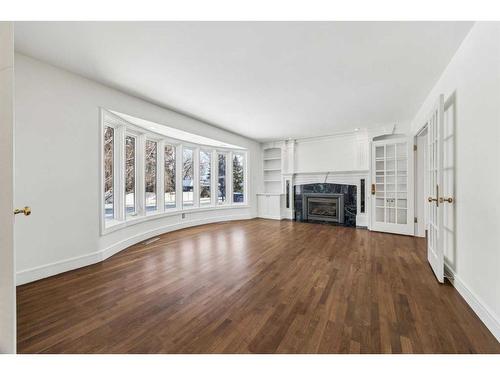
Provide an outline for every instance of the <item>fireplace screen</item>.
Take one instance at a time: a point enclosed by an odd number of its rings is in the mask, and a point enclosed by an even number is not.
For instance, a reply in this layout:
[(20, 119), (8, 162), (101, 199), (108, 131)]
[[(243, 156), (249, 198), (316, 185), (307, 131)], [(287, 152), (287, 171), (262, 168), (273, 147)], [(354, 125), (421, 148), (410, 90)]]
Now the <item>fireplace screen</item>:
[(341, 223), (344, 223), (344, 209), (343, 194), (327, 194), (307, 193), (303, 195), (303, 210), (304, 220), (311, 220)]
[(319, 216), (322, 218), (337, 218), (337, 209), (338, 211), (337, 203), (337, 199), (319, 198), (310, 198), (308, 201), (308, 215), (311, 219), (312, 216)]

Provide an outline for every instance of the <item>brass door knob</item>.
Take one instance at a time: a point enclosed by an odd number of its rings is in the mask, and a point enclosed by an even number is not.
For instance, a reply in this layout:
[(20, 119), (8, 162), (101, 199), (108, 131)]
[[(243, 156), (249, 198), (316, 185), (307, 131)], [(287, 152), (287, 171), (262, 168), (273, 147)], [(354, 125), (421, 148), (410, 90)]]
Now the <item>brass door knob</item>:
[(431, 203), (434, 201), (437, 201), (437, 198), (428, 197), (428, 202)]
[(16, 209), (14, 210), (14, 214), (17, 214), (15, 215), (22, 213), (26, 216), (29, 216), (31, 213), (31, 208), (27, 206), (26, 206), (22, 209)]
[(454, 201), (452, 197), (445, 198), (441, 197), (440, 200), (441, 204), (443, 202), (453, 203), (453, 201)]

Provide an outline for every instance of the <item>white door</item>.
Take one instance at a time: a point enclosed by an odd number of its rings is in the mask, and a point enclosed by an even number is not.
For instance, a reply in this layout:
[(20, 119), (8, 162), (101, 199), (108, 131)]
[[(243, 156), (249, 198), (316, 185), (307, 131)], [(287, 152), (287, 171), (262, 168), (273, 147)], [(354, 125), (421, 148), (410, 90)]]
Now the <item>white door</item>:
[(443, 97), (442, 94), (431, 112), (428, 119), (427, 124), (428, 129), (427, 140), (428, 153), (427, 178), (428, 183), (427, 190), (429, 195), (428, 200), (428, 227), (427, 250), (428, 260), (438, 281), (444, 283), (444, 263), (443, 240), (443, 213), (442, 207), (444, 202), (440, 195), (443, 184), (443, 116), (444, 108)]
[(443, 215), (443, 247), (444, 259), (454, 270), (456, 266), (455, 245), (455, 165), (455, 117), (456, 106), (455, 97), (454, 95), (446, 101), (444, 105), (443, 134), (442, 142), (443, 148), (442, 192), (440, 192), (440, 201), (444, 204), (441, 206)]
[(16, 322), (14, 256), (14, 233), (13, 198), (13, 81), (13, 25), (9, 22), (0, 22), (0, 353), (15, 353), (16, 339)]
[(372, 210), (371, 230), (410, 235), (414, 234), (413, 172), (413, 144), (408, 137), (398, 137), (374, 141), (372, 145), (372, 190)]

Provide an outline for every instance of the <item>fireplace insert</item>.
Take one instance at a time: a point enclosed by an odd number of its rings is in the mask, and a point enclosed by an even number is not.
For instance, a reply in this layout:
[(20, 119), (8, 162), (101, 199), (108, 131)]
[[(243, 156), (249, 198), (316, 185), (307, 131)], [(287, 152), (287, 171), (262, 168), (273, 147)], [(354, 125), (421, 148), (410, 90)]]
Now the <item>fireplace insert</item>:
[(325, 221), (329, 222), (344, 223), (344, 198), (343, 194), (329, 194), (307, 193), (303, 197), (303, 210), (304, 220)]

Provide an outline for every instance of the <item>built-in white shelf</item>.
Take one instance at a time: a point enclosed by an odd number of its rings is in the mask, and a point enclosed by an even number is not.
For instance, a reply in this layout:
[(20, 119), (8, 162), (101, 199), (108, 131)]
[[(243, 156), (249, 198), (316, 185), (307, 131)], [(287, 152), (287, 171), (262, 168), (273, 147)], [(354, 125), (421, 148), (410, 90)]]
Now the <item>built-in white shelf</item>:
[(282, 191), (281, 181), (282, 173), (282, 151), (280, 147), (271, 146), (263, 149), (263, 161), (264, 183), (264, 188), (267, 193), (281, 193)]
[(269, 158), (264, 158), (264, 161), (270, 161), (277, 160), (281, 160), (281, 157), (267, 157)]

